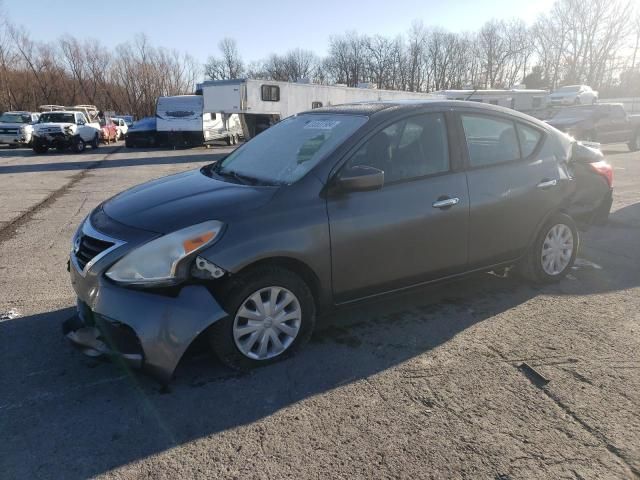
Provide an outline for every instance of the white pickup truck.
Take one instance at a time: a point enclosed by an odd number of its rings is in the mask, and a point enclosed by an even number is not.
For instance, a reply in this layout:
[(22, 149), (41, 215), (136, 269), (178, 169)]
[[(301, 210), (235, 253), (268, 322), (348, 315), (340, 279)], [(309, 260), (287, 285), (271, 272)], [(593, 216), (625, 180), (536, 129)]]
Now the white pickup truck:
[(33, 124), (38, 121), (39, 114), (30, 112), (20, 111), (4, 112), (0, 117), (0, 144), (7, 144), (13, 147), (24, 146), (30, 146), (33, 132)]
[(42, 113), (38, 122), (34, 127), (32, 146), (35, 153), (45, 153), (51, 148), (62, 151), (68, 148), (77, 153), (84, 151), (87, 145), (98, 148), (100, 137), (100, 125), (98, 121), (93, 122), (88, 120), (86, 114), (80, 111), (68, 110), (64, 111), (53, 111)]

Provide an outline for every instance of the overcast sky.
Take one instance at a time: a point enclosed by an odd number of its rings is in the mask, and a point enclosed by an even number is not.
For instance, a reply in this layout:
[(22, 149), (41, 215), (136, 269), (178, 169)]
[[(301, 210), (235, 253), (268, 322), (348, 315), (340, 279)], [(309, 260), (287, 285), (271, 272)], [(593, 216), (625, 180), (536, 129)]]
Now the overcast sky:
[(258, 60), (273, 52), (281, 53), (289, 49), (298, 47), (312, 50), (321, 55), (325, 54), (329, 36), (352, 30), (362, 33), (392, 36), (405, 33), (416, 18), (429, 26), (438, 26), (454, 32), (475, 30), (486, 21), (493, 18), (504, 19), (518, 17), (530, 24), (538, 14), (551, 8), (554, 0), (323, 0), (319, 1), (291, 0), (246, 0), (239, 2), (230, 1), (190, 0), (171, 1), (165, 0), (101, 1), (86, 3), (83, 8), (78, 2), (66, 0), (5, 0), (4, 9), (14, 23), (25, 26), (35, 40), (50, 42), (67, 33), (81, 39), (96, 38), (109, 48), (132, 39), (137, 33), (146, 33), (154, 46), (162, 46), (189, 53), (203, 63), (211, 53), (217, 53), (217, 43), (224, 37), (234, 37), (245, 61)]

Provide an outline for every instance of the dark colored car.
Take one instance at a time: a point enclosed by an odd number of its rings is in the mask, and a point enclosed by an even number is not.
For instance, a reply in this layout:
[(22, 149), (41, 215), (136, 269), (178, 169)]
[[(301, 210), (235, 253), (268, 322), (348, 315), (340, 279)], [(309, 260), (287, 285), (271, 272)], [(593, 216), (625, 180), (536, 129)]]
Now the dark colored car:
[(579, 140), (597, 142), (602, 144), (627, 143), (631, 151), (640, 150), (640, 115), (628, 115), (622, 104), (610, 103), (597, 103), (599, 104), (567, 107), (560, 109), (553, 118), (547, 121), (547, 123)]
[(168, 144), (167, 132), (158, 132), (156, 126), (156, 117), (145, 117), (133, 123), (129, 128), (125, 137), (125, 146), (129, 148), (140, 147), (156, 147), (163, 146)]
[(245, 369), (273, 362), (296, 350), (309, 339), (319, 312), (357, 301), (475, 272), (513, 265), (534, 282), (559, 281), (573, 265), (578, 245), (578, 230), (569, 213), (576, 186), (571, 173), (572, 139), (532, 117), (499, 107), (459, 101), (429, 101), (425, 102), (371, 103), (319, 108), (281, 121), (215, 164), (134, 187), (101, 204), (83, 221), (74, 237), (70, 263), (71, 282), (77, 294), (79, 316), (64, 326), (68, 337), (88, 353), (116, 355), (167, 382), (184, 352), (199, 337), (206, 337), (217, 356), (230, 367)]

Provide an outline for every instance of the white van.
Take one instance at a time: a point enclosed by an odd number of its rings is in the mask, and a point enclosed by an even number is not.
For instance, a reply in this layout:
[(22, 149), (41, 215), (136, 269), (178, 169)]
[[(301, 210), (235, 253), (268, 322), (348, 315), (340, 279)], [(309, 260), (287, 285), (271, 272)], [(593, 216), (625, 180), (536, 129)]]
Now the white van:
[(174, 146), (196, 146), (209, 144), (218, 141), (225, 141), (229, 145), (236, 144), (242, 134), (242, 130), (238, 114), (226, 114), (204, 111), (204, 101), (202, 95), (182, 95), (180, 96), (159, 97), (156, 105), (157, 131), (167, 133), (169, 145)]

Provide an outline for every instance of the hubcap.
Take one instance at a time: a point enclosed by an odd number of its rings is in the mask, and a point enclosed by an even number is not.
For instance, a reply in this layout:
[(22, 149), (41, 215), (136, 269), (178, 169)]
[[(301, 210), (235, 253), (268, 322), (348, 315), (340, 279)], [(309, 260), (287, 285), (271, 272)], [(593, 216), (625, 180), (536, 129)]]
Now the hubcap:
[(572, 230), (566, 225), (562, 224), (556, 224), (550, 229), (545, 238), (542, 249), (541, 259), (543, 270), (549, 275), (555, 276), (563, 272), (569, 264), (573, 253), (574, 243)]
[(301, 308), (298, 300), (292, 292), (282, 287), (270, 286), (259, 290), (246, 298), (237, 311), (233, 325), (233, 334), (235, 343), (240, 352), (247, 357), (256, 360), (266, 360), (278, 356), (290, 347), (300, 330), (302, 318)]

